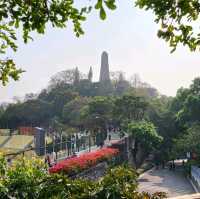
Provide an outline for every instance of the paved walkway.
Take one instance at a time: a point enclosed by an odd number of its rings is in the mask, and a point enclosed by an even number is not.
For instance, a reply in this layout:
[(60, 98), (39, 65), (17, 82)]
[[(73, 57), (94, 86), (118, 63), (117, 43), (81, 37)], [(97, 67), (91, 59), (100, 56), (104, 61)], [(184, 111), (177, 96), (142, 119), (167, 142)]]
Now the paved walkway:
[(195, 192), (189, 181), (187, 179), (183, 174), (181, 170), (179, 169), (175, 171), (171, 171), (168, 169), (160, 169), (158, 170), (155, 169), (148, 171), (141, 175), (139, 179), (139, 191), (143, 191), (151, 193), (158, 192), (166, 192), (168, 197), (182, 196), (182, 195), (195, 193)]

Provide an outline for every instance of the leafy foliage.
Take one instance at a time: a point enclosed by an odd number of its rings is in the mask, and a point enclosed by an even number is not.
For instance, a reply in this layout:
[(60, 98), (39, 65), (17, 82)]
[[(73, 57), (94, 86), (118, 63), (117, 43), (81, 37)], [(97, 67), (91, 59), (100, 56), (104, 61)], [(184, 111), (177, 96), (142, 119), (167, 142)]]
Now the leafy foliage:
[(193, 85), (192, 83), (189, 89), (182, 89), (178, 92), (173, 104), (175, 106), (177, 106), (177, 112), (176, 117), (178, 122), (183, 126), (185, 125), (190, 126), (192, 123), (199, 122), (199, 114), (198, 108), (200, 104), (200, 78), (197, 78), (193, 80)]
[(143, 97), (139, 97), (131, 94), (128, 94), (121, 97), (122, 98), (117, 98), (115, 101), (114, 111), (114, 115), (120, 120), (126, 120), (131, 121), (133, 120), (138, 121), (144, 118), (145, 111), (147, 107), (148, 103), (147, 102)]
[(144, 121), (140, 121), (142, 122), (134, 122), (129, 124), (128, 127), (129, 133), (131, 133), (135, 139), (135, 140), (141, 144), (142, 148), (145, 148), (146, 151), (149, 151), (156, 147), (162, 142), (163, 138), (157, 134), (155, 126), (152, 123)]
[(113, 102), (112, 98), (108, 97), (99, 96), (95, 96), (88, 104), (88, 105), (83, 108), (82, 113), (82, 117), (84, 120), (87, 128), (94, 130), (100, 129), (106, 131), (106, 127), (109, 122), (110, 119), (112, 118)]
[(150, 0), (136, 0), (136, 6), (137, 6), (146, 10), (152, 10), (155, 15), (155, 22), (160, 23), (160, 28), (158, 31), (158, 37), (163, 39), (169, 43), (170, 47), (172, 47), (172, 52), (175, 51), (178, 44), (183, 44), (184, 46), (188, 46), (191, 51), (195, 51), (196, 49), (200, 49), (200, 35), (199, 30), (194, 27), (196, 26), (195, 22), (198, 23), (200, 10), (200, 2), (197, 0), (177, 0), (179, 1), (173, 0), (160, 1)]
[(169, 161), (171, 157), (173, 150), (172, 145), (173, 147), (173, 140), (178, 137), (181, 132), (180, 127), (177, 122), (176, 119), (176, 113), (175, 108), (176, 110), (175, 103), (175, 98), (163, 96), (159, 98), (150, 99), (150, 106), (148, 107), (148, 111), (147, 116), (148, 114), (148, 119), (156, 126), (158, 134), (163, 137), (163, 141), (161, 145), (159, 147), (156, 153), (157, 158), (156, 159), (161, 163)]
[(200, 136), (200, 126), (197, 122), (196, 124), (193, 124), (192, 127), (190, 127), (184, 135), (177, 139), (176, 139), (174, 147), (174, 151), (179, 155), (183, 154), (187, 152), (196, 153), (198, 161), (200, 161), (200, 142), (199, 144)]
[(137, 178), (138, 176), (134, 169), (130, 169), (132, 168), (116, 167), (118, 168), (114, 168), (108, 171), (107, 174), (99, 183), (102, 188), (98, 193), (97, 191), (97, 198), (106, 198), (110, 199), (114, 198), (118, 199), (123, 198), (129, 198), (131, 199), (138, 195), (137, 190)]
[(82, 119), (81, 115), (83, 110), (84, 106), (87, 106), (90, 100), (90, 99), (86, 97), (81, 97), (79, 96), (72, 100), (68, 103), (66, 103), (63, 109), (63, 113), (62, 115), (63, 121), (69, 124), (70, 126), (79, 127), (84, 125)]
[[(130, 199), (142, 199), (146, 196), (145, 198), (150, 199), (157, 199), (166, 198), (157, 194), (152, 195), (145, 193), (137, 193), (137, 176), (136, 171), (128, 167), (121, 166), (113, 168), (107, 172), (107, 173), (100, 181), (94, 182), (82, 179), (78, 179), (72, 180), (63, 175), (59, 175), (57, 174), (51, 175), (46, 172), (45, 165), (39, 160), (29, 160), (23, 159), (18, 161), (11, 167), (6, 167), (4, 174), (0, 176), (0, 198), (8, 199), (9, 198), (23, 199), (32, 198), (37, 199), (48, 198), (52, 199), (56, 198), (83, 199), (97, 199), (106, 198), (110, 199), (114, 198), (119, 199), (125, 198)], [(0, 155), (0, 168), (5, 167), (5, 160)]]
[(138, 122), (132, 122), (128, 124), (128, 132), (131, 136), (132, 135), (134, 142), (134, 148), (132, 152), (134, 161), (136, 167), (136, 169), (138, 165), (137, 156), (139, 150), (143, 152), (145, 156), (152, 152), (156, 149), (158, 149), (160, 145), (163, 140), (163, 138), (159, 135), (158, 134), (154, 125), (153, 124), (153, 123), (145, 121), (140, 121)]
[[(45, 175), (44, 171), (46, 168), (42, 161), (38, 159), (34, 159), (30, 160), (21, 159), (21, 160), (15, 162), (15, 164), (11, 167), (6, 167), (6, 170), (4, 175), (0, 180), (0, 185), (2, 185), (2, 188), (3, 192), (0, 192), (0, 198), (8, 198), (12, 197), (19, 198), (37, 198), (38, 194), (38, 187), (37, 187), (42, 181), (46, 174)], [(0, 164), (2, 168), (2, 165), (5, 165), (5, 163), (1, 161)]]
[(15, 64), (12, 59), (8, 59), (4, 60), (0, 60), (0, 81), (1, 81), (3, 85), (7, 85), (6, 84), (9, 80), (9, 78), (11, 78), (16, 81), (17, 80), (19, 79), (20, 75), (20, 74), (24, 72), (22, 69), (17, 69)]
[(199, 96), (200, 92), (200, 82), (199, 78), (195, 78), (189, 88), (185, 89), (182, 88), (178, 90), (176, 97), (172, 100), (171, 105), (169, 108), (171, 116), (167, 116), (172, 120), (168, 122), (175, 125), (170, 129), (167, 127), (173, 125), (165, 125), (171, 133), (168, 133), (168, 137), (164, 136), (166, 141), (167, 139), (169, 144), (167, 145), (171, 147), (170, 151), (171, 157), (171, 158), (175, 158), (181, 156), (185, 156), (186, 152), (194, 152), (198, 154), (199, 154), (198, 138), (199, 134), (198, 132), (199, 126), (199, 121), (200, 123), (199, 116), (200, 112), (199, 111), (200, 100)]
[(15, 128), (17, 124), (17, 126), (24, 125), (28, 125), (32, 126), (32, 125), (36, 126), (40, 124), (41, 123), (46, 123), (44, 122), (52, 117), (52, 111), (53, 109), (52, 104), (49, 103), (42, 100), (34, 99), (36, 100), (29, 100), (23, 103), (12, 104), (8, 106), (1, 118), (2, 125), (3, 127), (6, 123), (9, 124), (10, 128)]
[[(9, 27), (9, 25), (5, 23), (1, 23), (2, 21), (2, 15), (6, 16), (7, 15), (6, 10), (3, 12), (1, 11), (0, 18), (0, 54), (4, 54), (6, 53), (6, 49), (10, 47), (12, 50), (16, 51), (17, 49), (17, 47), (15, 43), (16, 37), (15, 32), (13, 29)], [(24, 72), (22, 69), (18, 69), (12, 59), (0, 59), (0, 83), (1, 81), (4, 86), (9, 80), (9, 78), (12, 78), (13, 80), (17, 80), (19, 79), (19, 75)], [(1, 6), (1, 10), (5, 5), (6, 4), (0, 4)]]

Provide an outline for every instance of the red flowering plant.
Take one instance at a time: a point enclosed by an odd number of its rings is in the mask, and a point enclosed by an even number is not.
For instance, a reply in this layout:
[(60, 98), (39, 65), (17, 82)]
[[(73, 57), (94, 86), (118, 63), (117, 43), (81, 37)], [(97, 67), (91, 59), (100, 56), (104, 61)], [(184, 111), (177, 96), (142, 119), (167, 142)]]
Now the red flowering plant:
[(79, 172), (83, 170), (91, 167), (99, 163), (99, 162), (106, 161), (111, 159), (119, 153), (119, 151), (118, 149), (110, 148), (103, 148), (98, 150), (86, 153), (76, 157), (72, 157), (72, 158), (61, 161), (55, 165), (51, 168), (49, 170), (50, 173), (61, 173), (70, 174)]

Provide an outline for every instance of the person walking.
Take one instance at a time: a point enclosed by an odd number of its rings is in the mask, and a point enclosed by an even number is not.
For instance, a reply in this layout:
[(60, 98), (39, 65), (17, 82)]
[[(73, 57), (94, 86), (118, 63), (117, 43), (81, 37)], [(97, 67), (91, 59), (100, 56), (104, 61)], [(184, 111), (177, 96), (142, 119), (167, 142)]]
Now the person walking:
[(109, 133), (108, 138), (110, 143), (112, 137), (110, 133)]
[(49, 167), (53, 166), (51, 164), (51, 159), (49, 154), (47, 154), (45, 158), (45, 163), (48, 164), (48, 168)]

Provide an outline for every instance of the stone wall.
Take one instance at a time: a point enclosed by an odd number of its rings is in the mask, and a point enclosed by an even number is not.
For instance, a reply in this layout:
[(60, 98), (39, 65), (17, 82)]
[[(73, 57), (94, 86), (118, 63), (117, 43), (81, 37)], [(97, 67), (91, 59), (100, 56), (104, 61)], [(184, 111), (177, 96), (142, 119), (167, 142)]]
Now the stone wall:
[(97, 165), (90, 168), (82, 172), (71, 177), (73, 179), (78, 178), (82, 178), (92, 180), (97, 180), (101, 177), (104, 176), (108, 167), (108, 163), (106, 162), (102, 162), (98, 164)]
[(121, 140), (114, 143), (112, 143), (110, 147), (115, 148), (117, 148), (119, 150), (119, 154), (120, 162), (129, 162), (131, 154), (131, 140), (129, 139), (132, 139), (128, 136), (125, 136), (125, 137), (121, 139)]

